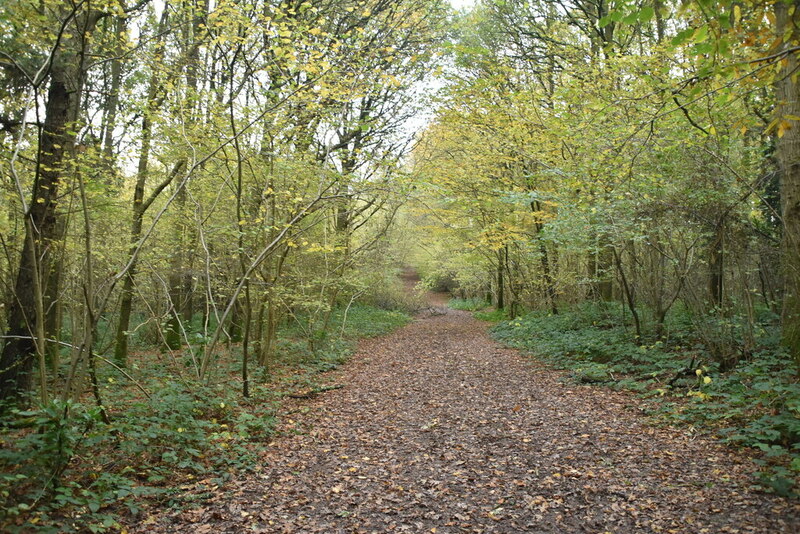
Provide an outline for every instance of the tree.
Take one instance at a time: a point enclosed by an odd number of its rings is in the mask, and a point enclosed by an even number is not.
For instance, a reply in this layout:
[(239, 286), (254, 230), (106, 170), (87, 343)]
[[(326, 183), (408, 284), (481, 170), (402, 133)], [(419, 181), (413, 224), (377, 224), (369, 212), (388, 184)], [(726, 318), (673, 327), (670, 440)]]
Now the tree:
[(57, 213), (58, 197), (74, 146), (82, 101), (92, 34), (98, 21), (107, 14), (83, 3), (73, 6), (56, 3), (42, 3), (41, 15), (49, 17), (59, 26), (49, 47), (45, 61), (36, 72), (28, 74), (29, 90), (33, 96), (46, 84), (47, 90), (44, 109), (44, 120), (39, 134), (35, 177), (30, 195), (25, 195), (19, 175), (15, 177), (24, 212), (25, 238), (14, 285), (13, 299), (9, 304), (6, 341), (0, 356), (0, 400), (15, 399), (30, 389), (34, 359), (38, 354), (43, 396), (48, 391), (44, 382), (45, 328), (45, 295), (43, 287), (57, 243), (58, 226)]
[(798, 44), (800, 40), (800, 11), (795, 3), (779, 2), (774, 3), (776, 26), (776, 36), (780, 43), (777, 54), (780, 58), (780, 68), (775, 81), (776, 100), (775, 119), (777, 126), (776, 156), (780, 174), (781, 213), (783, 221), (782, 256), (785, 286), (782, 321), (784, 342), (794, 357), (800, 371), (800, 85), (797, 80), (798, 67)]

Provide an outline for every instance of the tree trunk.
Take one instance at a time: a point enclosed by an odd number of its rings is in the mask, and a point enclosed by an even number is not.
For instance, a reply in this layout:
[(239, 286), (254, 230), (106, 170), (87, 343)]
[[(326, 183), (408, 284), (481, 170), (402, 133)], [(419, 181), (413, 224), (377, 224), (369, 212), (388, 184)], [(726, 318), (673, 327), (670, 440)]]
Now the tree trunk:
[(258, 364), (268, 372), (272, 358), (276, 335), (278, 318), (275, 305), (269, 298), (266, 303), (266, 311), (267, 315), (266, 320), (266, 326), (264, 330), (263, 335), (260, 340), (260, 351), (258, 355)]
[[(785, 289), (782, 316), (782, 339), (800, 369), (800, 122), (796, 118), (800, 113), (800, 85), (795, 77), (798, 66), (798, 57), (796, 53), (789, 53), (786, 58), (782, 70), (776, 83), (776, 117), (779, 122), (779, 134), (776, 143), (776, 156), (779, 166), (781, 181), (780, 185), (782, 216), (784, 224), (782, 246), (782, 266), (785, 279)], [(800, 10), (796, 9), (789, 15), (789, 5), (780, 1), (774, 3), (777, 35), (782, 38), (788, 29), (792, 33), (790, 37), (784, 39), (783, 47), (787, 48), (793, 45), (798, 37), (797, 28), (800, 23)]]
[(497, 275), (497, 293), (496, 308), (502, 311), (505, 307), (504, 292), (505, 294), (504, 282), (503, 267), (504, 263), (503, 258), (503, 247), (498, 252), (496, 277)]
[(113, 136), (116, 125), (119, 105), (119, 98), (122, 76), (122, 63), (123, 45), (127, 19), (123, 16), (114, 17), (115, 39), (114, 57), (110, 65), (110, 80), (108, 93), (104, 106), (103, 124), (101, 129), (103, 136), (102, 152), (105, 163), (111, 171), (114, 165), (114, 149)]
[[(173, 350), (179, 350), (182, 345), (182, 339), (181, 316), (180, 312), (182, 297), (182, 278), (179, 270), (175, 268), (175, 263), (180, 263), (180, 260), (173, 259), (173, 263), (171, 271), (168, 278), (170, 307), (168, 312), (169, 316), (167, 323), (165, 334), (165, 343), (168, 349)], [(180, 256), (181, 252), (177, 251), (175, 256)]]
[(181, 187), (176, 198), (176, 210), (179, 215), (174, 231), (173, 243), (175, 248), (170, 261), (170, 269), (168, 277), (168, 289), (170, 306), (168, 311), (169, 317), (165, 334), (165, 343), (170, 350), (179, 350), (182, 345), (182, 321), (191, 321), (191, 312), (186, 317), (186, 285), (185, 280), (186, 274), (184, 270), (186, 251), (189, 246), (188, 240), (186, 239), (187, 229), (186, 218), (184, 214), (187, 194), (185, 185)]
[[(550, 258), (545, 241), (540, 237), (544, 226), (541, 222), (536, 222), (535, 227), (537, 234), (539, 244), (540, 258), (545, 286), (545, 295), (552, 314), (557, 315), (558, 311), (556, 300), (557, 292), (555, 282), (553, 277)], [(535, 213), (541, 211), (541, 207), (538, 201), (531, 202), (531, 210)]]
[[(154, 102), (155, 98), (155, 82), (153, 78), (149, 91), (148, 100), (149, 98), (148, 110), (142, 120), (142, 140), (137, 169), (137, 182), (134, 190), (133, 207), (133, 213), (131, 227), (129, 254), (132, 258), (136, 255), (138, 243), (142, 233), (144, 211), (143, 206), (145, 185), (148, 171), (148, 163), (151, 144), (152, 130), (151, 115), (155, 110)], [(120, 310), (115, 339), (114, 359), (117, 365), (125, 366), (127, 362), (130, 320), (132, 310), (134, 285), (138, 264), (135, 257), (125, 276), (121, 293)]]
[[(159, 80), (156, 72), (153, 72), (149, 81), (146, 108), (142, 118), (141, 135), (141, 144), (137, 166), (137, 180), (135, 186), (132, 211), (131, 234), (129, 240), (129, 257), (131, 261), (130, 266), (125, 276), (121, 292), (120, 311), (115, 337), (114, 359), (117, 365), (123, 366), (127, 364), (130, 318), (132, 313), (133, 293), (138, 264), (137, 257), (139, 240), (142, 232), (144, 214), (152, 201), (152, 196), (146, 203), (144, 197), (146, 181), (148, 176), (149, 160), (152, 141), (152, 120), (161, 102), (156, 100), (159, 89)], [(167, 10), (165, 9), (159, 24), (157, 35), (162, 36), (167, 22)], [(163, 54), (163, 42), (159, 40), (156, 44), (155, 57), (159, 60)], [(181, 167), (177, 164), (173, 171), (174, 176)]]
[[(182, 185), (176, 198), (176, 210), (180, 214), (175, 231), (177, 248), (172, 258), (170, 272), (168, 277), (169, 293), (171, 304), (165, 342), (169, 348), (175, 350), (179, 349), (182, 343), (181, 322), (190, 322), (193, 314), (193, 288), (191, 271), (189, 266), (193, 253), (191, 248), (196, 238), (186, 222), (189, 218), (184, 215), (187, 198), (186, 185)], [(185, 53), (187, 58), (186, 77), (187, 92), (186, 107), (189, 111), (189, 123), (199, 123), (200, 101), (197, 94), (198, 84), (198, 71), (200, 64), (200, 51), (202, 28), (206, 21), (208, 9), (208, 0), (184, 2), (184, 8), (188, 10), (186, 16), (191, 20), (191, 24), (186, 26), (186, 31), (183, 37), (188, 44), (188, 48)]]
[[(65, 240), (68, 223), (66, 218), (62, 216), (56, 216), (56, 227), (54, 231), (53, 248), (53, 256), (48, 269), (46, 282), (43, 289), (43, 302), (45, 313), (45, 323), (44, 327), (45, 335), (48, 339), (59, 340), (62, 322), (62, 311), (63, 307), (59, 297), (61, 290), (63, 274), (63, 265), (65, 253)], [(59, 368), (59, 352), (60, 348), (57, 343), (48, 343), (46, 351), (47, 359), (54, 371)]]
[(44, 327), (37, 323), (46, 319), (35, 312), (37, 307), (34, 287), (41, 287), (42, 278), (48, 271), (58, 227), (56, 211), (59, 187), (62, 181), (66, 154), (72, 149), (76, 136), (74, 125), (78, 117), (85, 78), (85, 54), (89, 39), (100, 16), (99, 12), (82, 10), (73, 17), (74, 28), (70, 28), (71, 36), (54, 52), (46, 103), (44, 124), (40, 134), (38, 157), (32, 195), (27, 213), (26, 235), (14, 286), (14, 296), (9, 305), (7, 331), (8, 338), (0, 356), (0, 400), (17, 399), (31, 388), (31, 376), (36, 348), (35, 334)]
[(712, 308), (717, 309), (721, 309), (723, 305), (724, 289), (724, 221), (718, 221), (714, 230), (709, 249), (709, 292)]
[(662, 12), (664, 9), (664, 0), (654, 0), (654, 6), (657, 38), (657, 42), (659, 43), (663, 42), (665, 37), (666, 31), (666, 22), (664, 18), (664, 14)]
[(602, 301), (609, 302), (614, 299), (612, 272), (614, 255), (615, 253), (614, 249), (602, 240), (601, 245), (597, 253), (597, 271), (599, 279), (596, 284), (596, 291)]
[(635, 297), (633, 288), (629, 285), (627, 277), (624, 270), (620, 255), (615, 248), (612, 248), (613, 255), (618, 271), (625, 298), (633, 318), (637, 341), (642, 338), (642, 333), (641, 324), (635, 302)]

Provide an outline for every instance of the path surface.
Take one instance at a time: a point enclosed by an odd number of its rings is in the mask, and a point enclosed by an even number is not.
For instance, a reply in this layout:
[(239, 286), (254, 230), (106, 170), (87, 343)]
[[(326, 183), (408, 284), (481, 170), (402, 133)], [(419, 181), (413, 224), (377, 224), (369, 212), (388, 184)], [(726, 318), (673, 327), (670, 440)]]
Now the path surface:
[(468, 314), (441, 308), (391, 335), (363, 342), (359, 352), (334, 378), (346, 387), (298, 404), (312, 409), (297, 419), (301, 433), (279, 438), (269, 449), (262, 474), (234, 483), (234, 489), (199, 510), (182, 512), (149, 525), (145, 531), (203, 532), (350, 533), (354, 532), (497, 533), (643, 532), (708, 533), (737, 532), (800, 533), (800, 515), (797, 506), (777, 497), (747, 490), (752, 465), (733, 451), (683, 430), (654, 428), (641, 424), (634, 396), (562, 383), (558, 373), (532, 364), (515, 351), (502, 348), (486, 334), (486, 326)]

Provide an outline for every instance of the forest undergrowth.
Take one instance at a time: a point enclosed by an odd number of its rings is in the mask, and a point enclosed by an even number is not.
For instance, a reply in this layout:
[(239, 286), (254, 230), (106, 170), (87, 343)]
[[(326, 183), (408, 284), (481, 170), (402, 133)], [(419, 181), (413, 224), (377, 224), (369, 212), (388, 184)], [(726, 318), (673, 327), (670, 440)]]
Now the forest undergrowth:
[(145, 507), (176, 508), (214, 495), (232, 475), (256, 470), (265, 446), (274, 438), (279, 419), (292, 416), (281, 411), (282, 398), (310, 398), (338, 385), (327, 383), (326, 372), (335, 369), (351, 355), (358, 339), (386, 334), (409, 321), (407, 312), (360, 304), (334, 311), (326, 335), (317, 335), (312, 344), (306, 336), (303, 318), (282, 327), (272, 364), (251, 379), (249, 398), (241, 396), (241, 343), (231, 343), (219, 354), (219, 372), (207, 384), (190, 377), (191, 351), (201, 350), (200, 345), (187, 348), (177, 360), (152, 348), (135, 352), (126, 371), (100, 365), (96, 376), (105, 402), (99, 409), (88, 396), (79, 402), (56, 400), (28, 409), (14, 409), (0, 437), (0, 530), (7, 532), (100, 532), (120, 529), (120, 516), (136, 517)]

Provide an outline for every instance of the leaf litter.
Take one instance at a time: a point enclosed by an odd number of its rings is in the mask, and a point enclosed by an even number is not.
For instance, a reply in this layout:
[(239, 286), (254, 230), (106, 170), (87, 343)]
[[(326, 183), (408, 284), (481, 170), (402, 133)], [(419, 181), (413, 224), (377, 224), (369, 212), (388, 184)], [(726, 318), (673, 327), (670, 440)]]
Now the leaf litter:
[(503, 348), (488, 336), (485, 325), (466, 312), (445, 309), (443, 296), (433, 295), (431, 307), (409, 325), (385, 337), (364, 340), (350, 362), (327, 377), (338, 386), (310, 398), (286, 399), (281, 436), (265, 449), (258, 473), (238, 477), (196, 509), (163, 512), (148, 518), (131, 532), (369, 533), (378, 532), (480, 533), (650, 532), (657, 533), (800, 533), (800, 506), (791, 500), (757, 491), (752, 485), (753, 463), (745, 455), (688, 429), (647, 426), (636, 408), (636, 398), (629, 394), (564, 383), (563, 374), (537, 364), (514, 350)]

